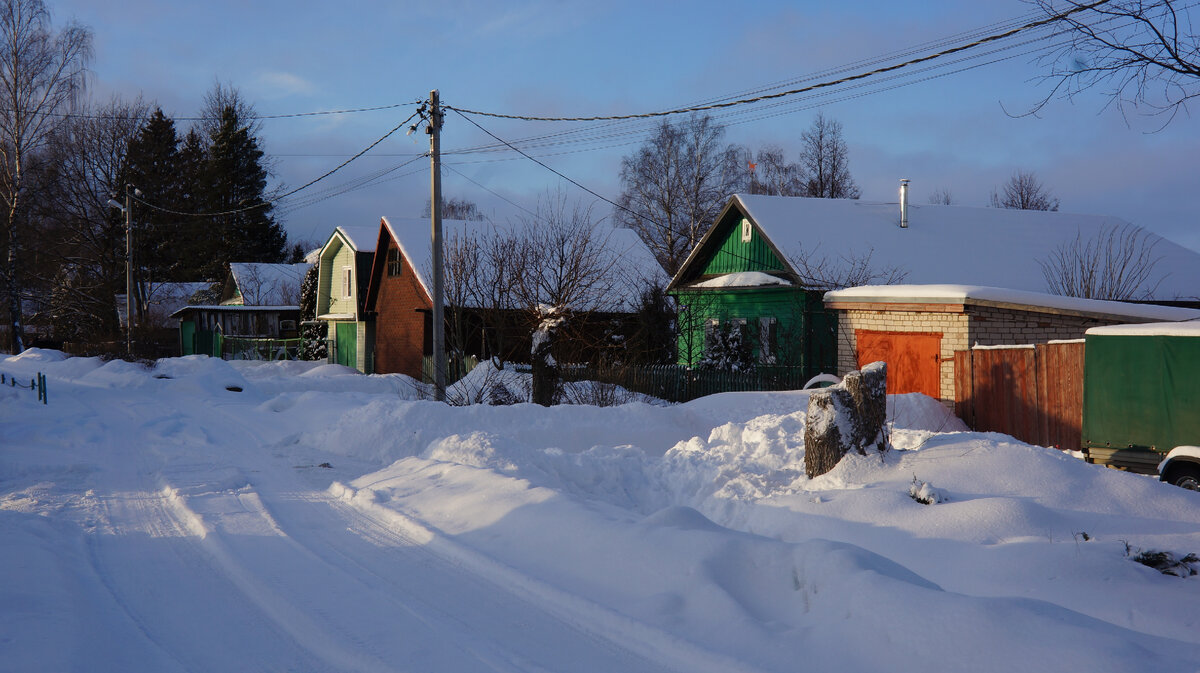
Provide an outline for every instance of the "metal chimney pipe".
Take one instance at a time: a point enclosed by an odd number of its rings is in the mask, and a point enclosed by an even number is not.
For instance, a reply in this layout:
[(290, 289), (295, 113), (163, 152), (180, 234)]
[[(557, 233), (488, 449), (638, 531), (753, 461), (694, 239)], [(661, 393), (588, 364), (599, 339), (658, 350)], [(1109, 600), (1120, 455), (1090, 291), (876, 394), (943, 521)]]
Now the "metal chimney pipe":
[(909, 179), (901, 179), (899, 192), (900, 196), (900, 228), (908, 228), (908, 189)]

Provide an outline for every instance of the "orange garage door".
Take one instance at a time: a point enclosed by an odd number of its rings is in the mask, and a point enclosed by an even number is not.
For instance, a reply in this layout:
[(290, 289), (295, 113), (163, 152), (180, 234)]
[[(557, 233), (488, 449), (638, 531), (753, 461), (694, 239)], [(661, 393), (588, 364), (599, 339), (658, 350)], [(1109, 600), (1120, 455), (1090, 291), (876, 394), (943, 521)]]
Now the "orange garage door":
[(859, 368), (872, 362), (883, 361), (887, 363), (887, 393), (892, 394), (919, 392), (935, 398), (940, 398), (940, 342), (942, 337), (941, 333), (921, 333), (856, 330), (857, 350), (857, 360)]

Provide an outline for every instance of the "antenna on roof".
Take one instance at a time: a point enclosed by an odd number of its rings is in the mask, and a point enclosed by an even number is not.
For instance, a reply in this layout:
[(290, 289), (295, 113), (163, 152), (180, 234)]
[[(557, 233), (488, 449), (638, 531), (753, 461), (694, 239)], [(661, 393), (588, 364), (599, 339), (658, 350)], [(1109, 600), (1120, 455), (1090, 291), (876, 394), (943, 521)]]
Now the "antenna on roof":
[(908, 228), (908, 191), (909, 179), (901, 179), (899, 192), (900, 196), (900, 228)]

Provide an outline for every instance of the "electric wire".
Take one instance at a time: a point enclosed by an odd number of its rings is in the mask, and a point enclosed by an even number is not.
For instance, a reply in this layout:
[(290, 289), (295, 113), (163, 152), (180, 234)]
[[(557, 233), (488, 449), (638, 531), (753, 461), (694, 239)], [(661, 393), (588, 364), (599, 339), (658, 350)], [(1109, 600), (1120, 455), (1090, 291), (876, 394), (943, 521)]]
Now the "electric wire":
[(462, 114), (528, 121), (563, 122), (580, 122), (652, 118), (738, 106), (785, 97), (862, 79), (912, 66), (971, 49), (987, 43), (1003, 39), (1024, 31), (1046, 25), (1080, 12), (1106, 4), (1112, 0), (1097, 0), (1089, 4), (1076, 6), (1067, 11), (1022, 25), (1004, 32), (987, 36), (968, 43), (899, 63), (799, 88), (756, 96), (668, 110), (635, 114), (580, 117), (548, 117), (508, 114), (473, 110), (446, 105), (446, 108)]
[(203, 217), (213, 217), (233, 215), (260, 209), (273, 205), (280, 200), (289, 197), (331, 176), (381, 143), (406, 125), (419, 114), (419, 111), (414, 113), (405, 120), (356, 154), (332, 169), (300, 186), (266, 201), (241, 208), (215, 212), (198, 213), (179, 211), (155, 205), (135, 195), (131, 198), (143, 205), (157, 211), (180, 216)]

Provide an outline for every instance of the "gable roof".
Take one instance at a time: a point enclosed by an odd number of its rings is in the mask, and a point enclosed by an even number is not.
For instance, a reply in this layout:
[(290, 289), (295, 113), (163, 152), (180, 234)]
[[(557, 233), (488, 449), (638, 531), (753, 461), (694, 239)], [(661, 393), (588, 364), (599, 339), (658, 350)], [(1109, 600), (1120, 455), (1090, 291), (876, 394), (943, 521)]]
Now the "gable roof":
[(310, 267), (308, 263), (287, 264), (235, 262), (230, 264), (229, 279), (222, 293), (222, 305), (285, 305), (298, 301), (301, 286), (304, 277)]
[[(619, 228), (605, 228), (605, 251), (620, 262), (633, 278), (621, 286), (620, 291), (612, 293), (611, 302), (604, 310), (621, 311), (637, 304), (639, 298), (633, 285), (640, 279), (666, 280), (660, 267), (649, 250), (633, 230)], [(382, 217), (378, 233), (381, 244), (385, 233), (394, 240), (413, 268), (415, 275), (427, 298), (432, 298), (432, 261), (431, 224), (429, 218), (396, 218)], [(503, 224), (481, 221), (443, 220), (443, 241), (447, 243), (459, 237), (471, 237), (496, 233), (518, 233), (524, 225), (509, 223)]]
[[(377, 228), (352, 225), (336, 227), (325, 244), (321, 248), (317, 257), (321, 268), (321, 287), (328, 287), (332, 280), (332, 269), (328, 269), (328, 264), (342, 247), (349, 247), (354, 253), (354, 291), (356, 310), (355, 315), (335, 314), (343, 318), (358, 320), (364, 309), (369, 277), (374, 256)], [(322, 309), (328, 309), (328, 298), (322, 293), (318, 293), (318, 317), (331, 318), (334, 314), (322, 313)], [(326, 275), (331, 275), (327, 280)]]
[[(1048, 290), (1039, 260), (1047, 259), (1056, 249), (1079, 238), (1086, 242), (1106, 228), (1126, 226), (1127, 222), (1115, 217), (977, 207), (909, 204), (909, 227), (900, 228), (898, 203), (736, 194), (731, 198), (721, 216), (692, 252), (672, 282), (672, 287), (688, 283), (697, 277), (697, 266), (713, 252), (713, 238), (743, 216), (777, 249), (798, 281), (804, 280), (793, 264), (801, 252), (835, 261), (869, 256), (872, 268), (894, 268), (908, 273), (903, 281), (913, 284), (953, 284), (1000, 287), (1036, 292)], [(1200, 254), (1146, 230), (1157, 261), (1150, 285), (1162, 278), (1148, 298), (1166, 300), (1200, 296)]]

